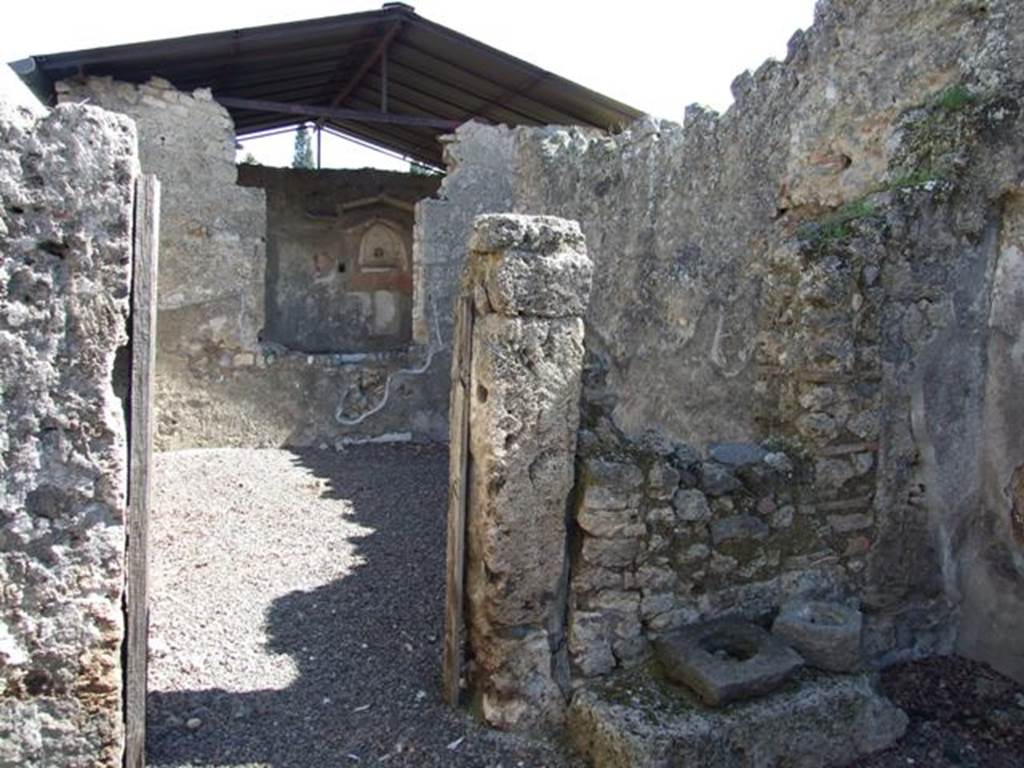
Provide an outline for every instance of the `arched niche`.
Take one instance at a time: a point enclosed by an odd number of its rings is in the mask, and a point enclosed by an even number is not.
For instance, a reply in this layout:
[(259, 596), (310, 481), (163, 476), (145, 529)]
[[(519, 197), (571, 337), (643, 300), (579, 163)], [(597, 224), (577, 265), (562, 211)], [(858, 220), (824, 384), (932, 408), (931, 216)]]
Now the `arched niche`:
[(399, 231), (387, 221), (376, 219), (368, 224), (362, 234), (358, 248), (358, 266), (360, 272), (408, 272), (409, 260), (405, 239)]

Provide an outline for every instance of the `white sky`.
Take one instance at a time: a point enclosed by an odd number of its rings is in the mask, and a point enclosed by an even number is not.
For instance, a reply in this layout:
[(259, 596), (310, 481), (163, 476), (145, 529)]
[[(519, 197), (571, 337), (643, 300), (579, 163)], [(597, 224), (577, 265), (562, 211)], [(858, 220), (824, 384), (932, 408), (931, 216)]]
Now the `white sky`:
[[(671, 2), (644, 0), (602, 5), (592, 0), (411, 0), (417, 13), (588, 87), (657, 116), (681, 121), (686, 104), (700, 103), (722, 111), (731, 103), (730, 82), (744, 69), (755, 69), (767, 58), (784, 58), (788, 39), (796, 29), (811, 25), (814, 0), (678, 0)], [(27, 56), (318, 17), (379, 8), (374, 0), (307, 0), (284, 3), (177, 0), (168, 4), (135, 0), (53, 0), (31, 3), (8, 0), (0, 24), (0, 59), (5, 62)], [(405, 170), (406, 164), (325, 136), (323, 161), (326, 167), (373, 165)], [(245, 148), (267, 165), (290, 165), (292, 136), (247, 142)]]

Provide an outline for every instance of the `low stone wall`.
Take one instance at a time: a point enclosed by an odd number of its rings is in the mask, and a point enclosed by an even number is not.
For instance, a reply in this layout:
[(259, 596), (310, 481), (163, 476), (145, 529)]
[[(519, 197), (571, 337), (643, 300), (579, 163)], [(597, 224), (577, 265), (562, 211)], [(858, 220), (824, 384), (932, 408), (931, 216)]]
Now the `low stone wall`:
[(88, 106), (62, 106), (41, 116), (0, 101), (0, 524), (0, 766), (120, 767), (123, 747), (121, 646), (124, 635), (123, 616), (127, 455), (124, 406), (131, 261), (133, 188), (138, 172), (135, 128), (129, 119)]
[(783, 602), (793, 596), (842, 597), (851, 572), (863, 568), (861, 557), (868, 547), (863, 531), (871, 521), (847, 515), (832, 515), (804, 502), (803, 470), (780, 448), (737, 443), (712, 445), (706, 457), (679, 443), (620, 444), (618, 449), (593, 445), (593, 435), (585, 433), (586, 446), (578, 480), (570, 598), (568, 646), (576, 674), (589, 678), (647, 658), (652, 640), (662, 633), (710, 617), (732, 614), (758, 620), (769, 616)]

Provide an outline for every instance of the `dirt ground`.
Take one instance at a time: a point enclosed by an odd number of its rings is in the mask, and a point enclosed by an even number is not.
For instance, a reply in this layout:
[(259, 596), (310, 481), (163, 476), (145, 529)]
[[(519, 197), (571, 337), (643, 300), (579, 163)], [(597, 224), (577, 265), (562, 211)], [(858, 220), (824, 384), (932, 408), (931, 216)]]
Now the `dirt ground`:
[(939, 657), (890, 667), (882, 673), (882, 687), (886, 694), (909, 715), (910, 721), (906, 736), (892, 748), (855, 764), (854, 768), (905, 768), (910, 765), (925, 768), (1021, 768), (1024, 764), (1024, 687), (1002, 676), (986, 665), (957, 657)]
[(369, 445), (344, 451), (210, 450), (163, 453), (155, 456), (156, 486), (151, 528), (151, 662), (148, 704), (148, 764), (154, 766), (264, 766), (276, 768), (336, 768), (346, 766), (564, 766), (569, 759), (555, 747), (489, 731), (441, 703), (440, 662), (443, 615), (447, 460), (446, 449)]

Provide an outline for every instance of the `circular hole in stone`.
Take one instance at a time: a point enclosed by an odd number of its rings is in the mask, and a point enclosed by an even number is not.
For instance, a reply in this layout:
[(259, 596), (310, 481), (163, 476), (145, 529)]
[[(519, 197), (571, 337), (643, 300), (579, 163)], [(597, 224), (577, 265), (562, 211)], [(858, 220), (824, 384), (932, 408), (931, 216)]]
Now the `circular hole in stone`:
[(486, 387), (482, 385), (477, 385), (477, 397), (480, 402), (484, 403), (487, 401), (489, 393)]
[(721, 660), (733, 662), (744, 662), (755, 656), (758, 651), (757, 645), (748, 639), (724, 634), (715, 634), (701, 640), (699, 644), (703, 650)]

